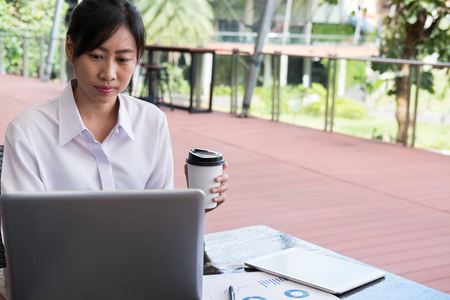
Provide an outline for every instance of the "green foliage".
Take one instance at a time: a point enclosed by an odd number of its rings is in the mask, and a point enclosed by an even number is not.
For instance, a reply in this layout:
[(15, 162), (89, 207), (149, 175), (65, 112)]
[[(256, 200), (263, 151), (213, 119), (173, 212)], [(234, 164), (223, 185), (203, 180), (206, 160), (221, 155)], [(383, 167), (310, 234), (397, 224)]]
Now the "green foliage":
[[(259, 86), (254, 88), (254, 96), (260, 97), (261, 101), (261, 110), (265, 113), (271, 113), (272, 111), (273, 95), (273, 90), (272, 86), (267, 87), (261, 86)], [(281, 113), (285, 113), (289, 111), (288, 103), (284, 100), (283, 94), (280, 90), (280, 111)]]
[(188, 81), (184, 79), (183, 69), (175, 65), (166, 62), (161, 64), (163, 65), (162, 66), (166, 67), (169, 78), (169, 82), (171, 93), (173, 93), (188, 94), (190, 90), (190, 86)]
[(326, 88), (322, 85), (318, 83), (312, 83), (311, 85), (311, 89), (309, 93), (311, 94), (315, 94), (319, 95), (322, 100), (325, 100), (327, 92)]
[[(388, 58), (413, 59), (423, 59), (426, 55), (438, 54), (440, 61), (450, 61), (450, 47), (448, 47), (448, 41), (450, 37), (449, 23), (446, 19), (450, 12), (450, 8), (444, 0), (423, 0), (419, 1), (411, 0), (390, 0), (395, 12), (386, 17), (383, 21), (384, 28), (382, 38), (384, 39), (380, 45), (380, 56)], [(405, 94), (407, 88), (408, 80), (401, 80), (397, 78), (397, 83), (393, 89), (387, 93), (391, 95), (396, 95), (396, 101), (402, 107), (407, 100)], [(424, 74), (419, 86), (433, 92), (433, 78), (429, 72), (428, 74)], [(387, 71), (397, 71), (398, 66), (393, 64), (373, 64), (372, 68), (383, 73)], [(398, 139), (403, 139), (407, 136), (405, 119), (398, 118), (399, 125)]]
[[(28, 46), (27, 56), (28, 58), (28, 70), (31, 76), (36, 76), (40, 61), (40, 54), (39, 39), (45, 35), (47, 44), (53, 23), (54, 14), (55, 12), (55, 1), (40, 0), (18, 1), (12, 1), (0, 0), (0, 31), (3, 35), (2, 40), (3, 53), (2, 61), (5, 67), (6, 73), (21, 74), (23, 67), (23, 46), (25, 39)], [(61, 36), (63, 36), (66, 27), (61, 24), (60, 29)], [(63, 15), (65, 15), (69, 5), (65, 3), (63, 9)], [(55, 58), (55, 65), (59, 65), (59, 59)], [(42, 50), (47, 54), (47, 45)]]
[[(368, 113), (366, 108), (362, 105), (351, 99), (347, 98), (337, 98), (335, 101), (335, 116), (350, 119), (355, 119), (359, 120), (365, 118)], [(313, 94), (317, 94), (321, 100), (312, 103), (304, 107), (304, 112), (311, 115), (316, 116), (324, 115), (326, 110), (326, 106), (325, 102), (326, 98), (326, 89), (321, 85), (313, 82), (310, 93)], [(329, 101), (329, 105), (328, 110), (331, 114), (331, 101)]]
[[(313, 83), (309, 89), (301, 85), (296, 86), (292, 85), (281, 87), (280, 92), (280, 114), (295, 114), (300, 113), (315, 116), (323, 116), (325, 113), (325, 108), (326, 90), (321, 84)], [(368, 113), (366, 108), (362, 105), (348, 98), (337, 98), (335, 104), (335, 116), (350, 119), (362, 119), (366, 117)], [(259, 107), (260, 113), (265, 114), (271, 114), (273, 104), (272, 91), (272, 87), (255, 87), (254, 95), (261, 99), (261, 107)], [(318, 96), (320, 100), (306, 105), (302, 105), (304, 99), (307, 95), (311, 95), (314, 94)], [(329, 112), (331, 112), (331, 105), (329, 108)]]
[[(351, 99), (345, 98), (337, 98), (335, 102), (335, 111), (334, 115), (337, 117), (340, 117), (348, 119), (353, 119), (360, 120), (365, 118), (368, 113), (366, 108), (358, 103)], [(325, 114), (326, 107), (325, 106), (325, 101), (318, 101), (312, 103), (308, 105), (304, 108), (304, 112), (311, 115), (316, 116), (320, 116)], [(331, 100), (328, 108), (331, 114)]]
[(310, 104), (305, 107), (304, 110), (305, 113), (314, 116), (319, 116), (324, 115), (325, 111), (325, 105), (324, 101), (320, 100), (322, 101), (317, 101)]
[(141, 12), (147, 34), (147, 43), (151, 44), (154, 43), (169, 45), (176, 45), (180, 46), (187, 45), (201, 46), (209, 39), (213, 31), (213, 21), (214, 15), (211, 6), (207, 0), (173, 0), (169, 1), (165, 0), (137, 0), (133, 2)]
[[(435, 93), (434, 82), (434, 78), (432, 73), (430, 72), (422, 72), (420, 75), (420, 81), (419, 85), (421, 89), (428, 91), (430, 94), (434, 94)], [(414, 79), (416, 75), (415, 73), (417, 72), (414, 72), (414, 77), (413, 77)]]
[(11, 4), (5, 1), (7, 0), (0, 0), (0, 31), (2, 31), (6, 28), (12, 27), (13, 26), (17, 26), (16, 19), (14, 16), (14, 12), (15, 10), (12, 4)]
[(318, 23), (313, 23), (312, 30), (312, 34), (334, 35), (353, 35), (355, 30), (353, 26), (350, 24), (340, 24)]
[(231, 87), (227, 85), (222, 84), (214, 86), (213, 93), (214, 96), (220, 96), (231, 95)]
[[(450, 12), (444, 1), (440, 0), (424, 0), (420, 1), (402, 0), (392, 0), (392, 5), (396, 5), (396, 11), (393, 17), (387, 16), (383, 21), (383, 41), (380, 47), (380, 56), (391, 58), (402, 58), (406, 59), (413, 58), (421, 59), (425, 56), (438, 52), (440, 61), (450, 61), (450, 47), (448, 47), (448, 39), (450, 35), (449, 27), (450, 23), (446, 16)], [(374, 69), (382, 71), (395, 69), (395, 66), (387, 65), (374, 64)], [(426, 19), (431, 23), (425, 23)], [(408, 55), (412, 52), (412, 57)]]
[[(303, 99), (306, 94), (306, 88), (301, 85), (289, 85), (280, 88), (280, 113), (288, 113), (292, 110), (288, 102), (293, 99)], [(273, 95), (273, 86), (268, 87), (255, 87), (254, 94), (261, 99), (261, 108), (264, 113), (269, 113), (272, 111)]]
[(370, 94), (374, 92), (380, 88), (385, 82), (385, 80), (378, 79), (371, 83), (368, 83), (364, 85), (365, 91), (366, 92)]
[[(213, 95), (216, 96), (230, 96), (232, 92), (230, 86), (222, 84), (218, 85), (215, 85), (213, 91)], [(238, 96), (243, 96), (245, 92), (245, 89), (243, 85), (239, 85), (238, 88)]]
[[(435, 115), (438, 119), (431, 123), (422, 122), (418, 119), (416, 134), (417, 135), (415, 147), (429, 149), (450, 149), (450, 140), (448, 139), (450, 127), (447, 123), (450, 116), (450, 99), (448, 95), (450, 75), (444, 69), (432, 69), (433, 76), (440, 79), (435, 82), (435, 94), (431, 94), (427, 91), (421, 90), (419, 94), (418, 112), (419, 116), (428, 115)], [(394, 117), (391, 118), (368, 116), (368, 112), (361, 103), (346, 99), (337, 98), (335, 105), (335, 113), (333, 121), (333, 131), (369, 139), (376, 138), (387, 142), (396, 143), (397, 122)], [(280, 115), (280, 121), (292, 123), (302, 126), (323, 130), (324, 126), (325, 104), (326, 90), (321, 84), (313, 83), (311, 88), (307, 89), (306, 95), (303, 101), (296, 99), (301, 105), (299, 111), (293, 111), (291, 107)], [(382, 96), (378, 98), (372, 98), (365, 103), (366, 107), (376, 111), (394, 113), (395, 105), (391, 97)], [(267, 89), (269, 99), (264, 108), (256, 102), (251, 108), (253, 115), (270, 119), (272, 110), (271, 95), (271, 88)], [(379, 88), (386, 81), (378, 80), (370, 84), (366, 92), (371, 93)], [(415, 88), (413, 80), (411, 93), (414, 102)], [(311, 103), (313, 93), (318, 101)], [(331, 110), (331, 98), (328, 106)], [(413, 130), (409, 129), (410, 138)]]
[(338, 0), (320, 0), (319, 5), (324, 5), (322, 4), (326, 3), (333, 5), (337, 5), (338, 4)]
[[(366, 71), (367, 62), (354, 60), (346, 60), (346, 77), (345, 81), (346, 85), (346, 89), (356, 84), (365, 85), (367, 84), (366, 81), (367, 80)], [(327, 59), (321, 59), (320, 62), (324, 67), (326, 69), (331, 60)], [(336, 73), (338, 77), (341, 66), (341, 64), (338, 60)], [(330, 74), (334, 74), (334, 64), (332, 61), (331, 67)]]
[(363, 84), (366, 82), (367, 78), (365, 69), (366, 69), (367, 62), (362, 61), (348, 60), (346, 63), (346, 88), (348, 88), (356, 84)]
[[(208, 0), (209, 4), (213, 7), (213, 10), (216, 16), (216, 18), (229, 19), (233, 19), (234, 15), (230, 10), (228, 7), (226, 2), (222, 0)], [(245, 0), (242, 0), (238, 1), (233, 1), (232, 7), (235, 14), (243, 19), (244, 19), (245, 4)]]
[(351, 99), (345, 98), (339, 98), (336, 100), (335, 107), (335, 115), (343, 118), (360, 120), (365, 118), (366, 117), (368, 113), (366, 108), (362, 105), (358, 103)]

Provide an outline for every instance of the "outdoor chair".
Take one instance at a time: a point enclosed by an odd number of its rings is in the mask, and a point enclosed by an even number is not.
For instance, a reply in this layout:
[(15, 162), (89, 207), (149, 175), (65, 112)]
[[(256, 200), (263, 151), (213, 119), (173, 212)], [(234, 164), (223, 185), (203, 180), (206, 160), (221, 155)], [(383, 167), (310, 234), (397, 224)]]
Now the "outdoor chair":
[[(0, 234), (0, 268), (5, 268), (6, 266), (6, 262), (5, 251), (4, 246), (2, 240), (1, 231)], [(2, 166), (3, 156), (3, 152), (4, 146), (2, 145), (0, 145), (0, 179), (1, 177)], [(0, 184), (0, 195), (1, 193), (1, 182)], [(0, 220), (0, 227), (1, 225), (1, 218)]]
[(140, 97), (142, 99), (157, 105), (165, 103), (163, 102), (164, 95), (164, 91), (162, 83), (164, 82), (166, 86), (169, 96), (171, 109), (173, 110), (173, 106), (171, 93), (169, 83), (169, 77), (167, 71), (167, 67), (159, 65), (153, 64), (141, 64), (142, 69), (144, 73), (144, 87)]

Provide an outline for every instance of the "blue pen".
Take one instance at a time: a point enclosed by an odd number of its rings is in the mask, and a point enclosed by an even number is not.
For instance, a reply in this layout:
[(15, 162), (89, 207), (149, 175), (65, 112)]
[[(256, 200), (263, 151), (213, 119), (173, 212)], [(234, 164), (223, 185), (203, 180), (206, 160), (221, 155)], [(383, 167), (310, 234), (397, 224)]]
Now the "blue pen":
[(235, 300), (235, 294), (234, 289), (232, 285), (230, 285), (229, 288), (229, 299), (231, 300)]

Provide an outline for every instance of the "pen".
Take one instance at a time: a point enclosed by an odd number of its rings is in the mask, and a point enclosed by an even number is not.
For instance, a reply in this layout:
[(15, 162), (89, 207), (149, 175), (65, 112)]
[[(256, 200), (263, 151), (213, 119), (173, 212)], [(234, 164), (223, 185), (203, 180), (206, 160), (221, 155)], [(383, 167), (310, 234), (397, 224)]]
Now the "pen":
[(232, 285), (230, 285), (229, 288), (229, 299), (231, 300), (235, 300), (235, 294), (234, 289)]

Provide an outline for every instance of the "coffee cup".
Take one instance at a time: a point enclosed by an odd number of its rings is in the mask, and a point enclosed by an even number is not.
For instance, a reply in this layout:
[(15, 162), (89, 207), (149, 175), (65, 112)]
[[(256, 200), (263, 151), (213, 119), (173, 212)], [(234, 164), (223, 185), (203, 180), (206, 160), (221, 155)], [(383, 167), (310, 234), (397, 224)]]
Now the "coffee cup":
[(218, 196), (220, 193), (212, 193), (211, 188), (221, 185), (215, 181), (216, 177), (221, 175), (223, 170), (223, 165), (225, 161), (221, 153), (214, 151), (199, 148), (195, 148), (190, 150), (186, 160), (188, 167), (188, 187), (201, 189), (205, 194), (205, 209), (211, 209), (217, 207), (217, 202), (213, 202), (213, 198)]

